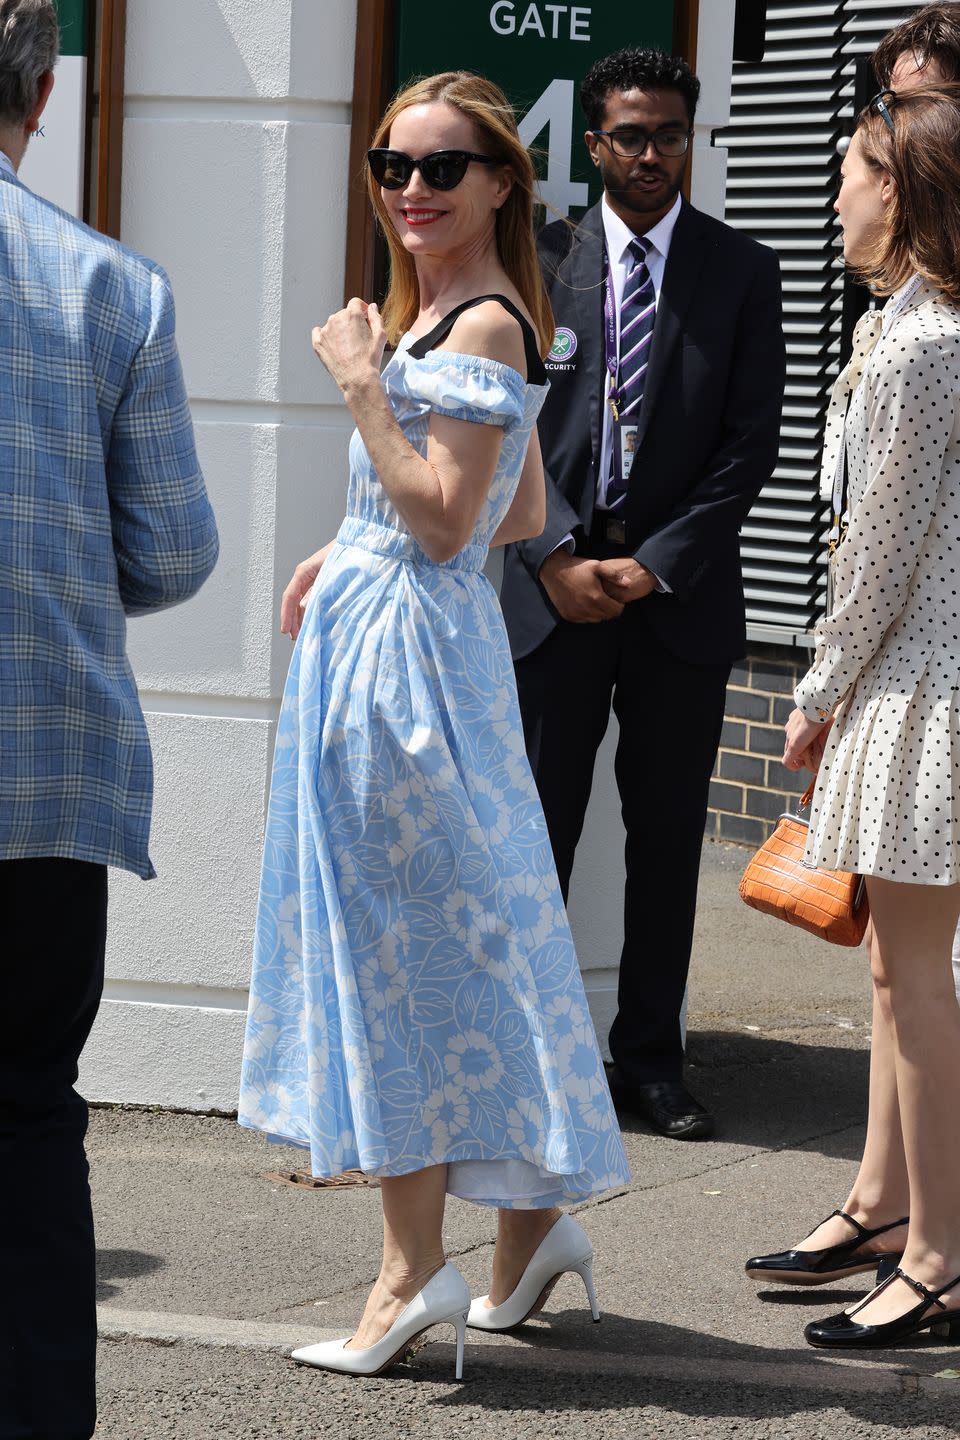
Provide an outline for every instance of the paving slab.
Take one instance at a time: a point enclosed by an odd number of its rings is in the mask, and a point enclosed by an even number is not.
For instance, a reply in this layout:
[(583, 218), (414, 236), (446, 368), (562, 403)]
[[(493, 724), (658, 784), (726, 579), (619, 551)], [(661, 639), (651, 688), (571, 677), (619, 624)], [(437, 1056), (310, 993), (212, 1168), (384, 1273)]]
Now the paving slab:
[[(223, 1118), (100, 1108), (92, 1112), (89, 1141), (100, 1253), (99, 1300), (126, 1309), (194, 1313), (198, 1308), (232, 1320), (265, 1318), (297, 1305), (312, 1304), (372, 1282), (377, 1268), (381, 1220), (378, 1191), (369, 1188), (307, 1190), (265, 1178), (276, 1170), (304, 1168), (305, 1152), (275, 1145)], [(825, 1046), (810, 1047), (730, 1035), (719, 1049), (701, 1036), (710, 1063), (691, 1068), (692, 1083), (720, 1117), (720, 1139), (705, 1143), (666, 1142), (624, 1116), (624, 1133), (636, 1190), (660, 1192), (687, 1177), (709, 1177), (771, 1149), (805, 1144), (846, 1162), (855, 1156), (861, 1139), (849, 1129), (862, 1118), (866, 1092), (866, 1057), (862, 1051)], [(450, 1254), (462, 1254), (492, 1239), (495, 1219), (491, 1211), (451, 1200), (446, 1227)], [(839, 1202), (831, 1189), (827, 1211)]]
[(747, 907), (739, 898), (736, 887), (751, 852), (743, 847), (708, 843), (703, 848), (690, 984), (690, 1017), (692, 1030), (738, 1029), (749, 1024), (764, 1030), (802, 1031), (813, 1024), (847, 1035), (852, 1030), (862, 1039), (868, 1031), (870, 1015), (868, 962), (863, 949), (830, 945), (797, 928)]
[(409, 1365), (395, 1367), (389, 1376), (359, 1381), (309, 1370), (273, 1355), (233, 1349), (103, 1342), (100, 1353), (102, 1417), (96, 1440), (214, 1440), (308, 1440), (333, 1434), (341, 1440), (367, 1440), (372, 1435), (408, 1440), (453, 1440), (457, 1437), (495, 1436), (499, 1440), (589, 1440), (745, 1440), (954, 1440), (959, 1396), (948, 1381), (938, 1393), (914, 1393), (874, 1384), (844, 1391), (793, 1384), (787, 1373), (770, 1385), (765, 1376), (723, 1376), (711, 1370), (694, 1377), (682, 1366), (648, 1375), (632, 1370), (606, 1370), (586, 1377), (560, 1357), (548, 1366), (538, 1352), (486, 1347), (471, 1357), (464, 1383), (453, 1382), (452, 1347), (428, 1344)]
[[(691, 991), (688, 1070), (691, 1087), (718, 1116), (712, 1142), (672, 1143), (623, 1116), (632, 1184), (577, 1211), (593, 1238), (603, 1322), (592, 1326), (577, 1276), (562, 1278), (544, 1315), (509, 1336), (469, 1335), (465, 1382), (453, 1382), (453, 1347), (443, 1330), (384, 1378), (358, 1381), (306, 1370), (287, 1359), (291, 1347), (349, 1331), (377, 1269), (381, 1223), (378, 1193), (371, 1188), (311, 1190), (279, 1184), (270, 1173), (306, 1167), (304, 1151), (274, 1145), (221, 1117), (107, 1108), (92, 1112), (89, 1143), (98, 1234), (101, 1440), (205, 1440), (209, 1437), (398, 1436), (447, 1437), (480, 1430), (501, 1437), (660, 1436), (848, 1440), (955, 1436), (960, 1428), (960, 1350), (927, 1337), (894, 1352), (839, 1356), (812, 1351), (801, 1339), (805, 1321), (838, 1309), (867, 1287), (861, 1280), (825, 1289), (756, 1291), (742, 1272), (746, 1257), (795, 1242), (844, 1198), (862, 1145), (868, 1068), (869, 985), (864, 955), (831, 947), (748, 910), (736, 899), (736, 881), (746, 857), (738, 847), (709, 846), (705, 854)], [(452, 1200), (448, 1214), (448, 1249), (476, 1293), (487, 1288), (495, 1222), (492, 1212)]]

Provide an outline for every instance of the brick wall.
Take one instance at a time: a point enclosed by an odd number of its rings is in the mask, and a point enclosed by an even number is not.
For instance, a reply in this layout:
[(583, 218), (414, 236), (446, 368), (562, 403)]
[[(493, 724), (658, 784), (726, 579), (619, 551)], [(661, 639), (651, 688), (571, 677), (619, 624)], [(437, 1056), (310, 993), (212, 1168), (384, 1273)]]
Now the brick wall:
[(706, 833), (710, 839), (754, 845), (764, 842), (782, 811), (795, 808), (796, 798), (810, 780), (809, 772), (788, 772), (781, 763), (783, 748), (783, 725), (793, 706), (793, 688), (808, 668), (810, 656), (805, 649), (765, 646), (755, 649), (732, 671), (727, 693), (726, 715), (710, 796)]

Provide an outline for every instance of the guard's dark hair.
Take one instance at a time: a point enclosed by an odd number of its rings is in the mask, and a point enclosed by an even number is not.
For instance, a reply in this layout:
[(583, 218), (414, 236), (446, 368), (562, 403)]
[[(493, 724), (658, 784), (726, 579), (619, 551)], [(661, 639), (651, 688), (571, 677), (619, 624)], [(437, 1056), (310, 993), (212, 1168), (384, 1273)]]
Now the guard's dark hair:
[(692, 126), (700, 93), (700, 82), (688, 64), (682, 58), (668, 55), (658, 49), (629, 47), (622, 49), (598, 60), (590, 69), (581, 85), (580, 100), (590, 128), (601, 128), (608, 97), (617, 92), (632, 90), (676, 90), (683, 96)]
[(937, 3), (926, 5), (884, 37), (870, 59), (879, 84), (888, 87), (897, 61), (904, 53), (912, 53), (919, 69), (932, 60), (939, 64), (943, 80), (949, 82), (960, 81), (960, 3)]

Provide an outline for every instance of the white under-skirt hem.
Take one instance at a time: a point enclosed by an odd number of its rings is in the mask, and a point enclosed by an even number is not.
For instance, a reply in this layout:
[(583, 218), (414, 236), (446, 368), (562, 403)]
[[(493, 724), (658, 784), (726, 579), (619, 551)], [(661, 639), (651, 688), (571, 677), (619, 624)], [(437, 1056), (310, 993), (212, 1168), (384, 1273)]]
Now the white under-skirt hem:
[[(574, 1191), (564, 1186), (565, 1177), (519, 1158), (479, 1159), (431, 1163), (446, 1163), (448, 1168), (447, 1193), (468, 1202), (498, 1208), (537, 1209), (576, 1204), (595, 1193), (589, 1189)], [(271, 1143), (309, 1151), (309, 1142), (298, 1138), (261, 1130), (243, 1118), (238, 1119), (239, 1126), (262, 1132)], [(372, 1179), (393, 1178), (398, 1172), (386, 1168), (362, 1172)], [(610, 1176), (604, 1189), (616, 1188), (617, 1178)], [(620, 1182), (627, 1185), (628, 1178)]]
[(561, 1177), (524, 1160), (513, 1158), (496, 1160), (471, 1160), (451, 1162), (448, 1167), (447, 1193), (476, 1204), (517, 1208), (543, 1208), (564, 1203), (565, 1198), (559, 1184)]

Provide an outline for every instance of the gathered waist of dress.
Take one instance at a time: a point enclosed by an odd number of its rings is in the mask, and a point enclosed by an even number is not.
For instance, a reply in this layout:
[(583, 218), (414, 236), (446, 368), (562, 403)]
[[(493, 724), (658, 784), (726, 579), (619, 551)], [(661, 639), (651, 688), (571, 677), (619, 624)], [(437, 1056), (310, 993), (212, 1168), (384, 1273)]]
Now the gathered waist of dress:
[(335, 540), (341, 545), (355, 547), (413, 565), (419, 568), (463, 572), (481, 572), (488, 557), (488, 547), (481, 543), (469, 544), (448, 561), (436, 562), (431, 560), (411, 534), (392, 526), (348, 516), (342, 522)]

